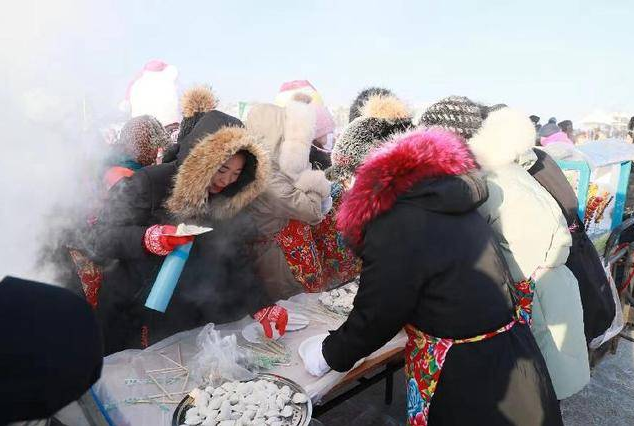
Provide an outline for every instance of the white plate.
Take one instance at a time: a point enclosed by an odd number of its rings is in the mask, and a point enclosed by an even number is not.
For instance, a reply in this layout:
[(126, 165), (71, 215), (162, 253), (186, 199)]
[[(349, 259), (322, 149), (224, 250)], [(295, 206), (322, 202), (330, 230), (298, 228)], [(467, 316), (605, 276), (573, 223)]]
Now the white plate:
[(306, 339), (302, 342), (298, 348), (298, 353), (305, 364), (306, 354), (310, 349), (316, 345), (320, 344), (330, 333), (323, 333), (325, 334), (320, 334), (312, 336)]
[(290, 312), (288, 314), (288, 322), (287, 326), (286, 331), (295, 331), (300, 330), (306, 328), (309, 324), (309, 318), (304, 315), (298, 313)]
[[(246, 326), (242, 329), (242, 335), (248, 342), (253, 343), (260, 343), (268, 338), (264, 334), (263, 326), (258, 322), (254, 322)], [(273, 325), (272, 329), (273, 333), (273, 340), (277, 340), (281, 337)]]

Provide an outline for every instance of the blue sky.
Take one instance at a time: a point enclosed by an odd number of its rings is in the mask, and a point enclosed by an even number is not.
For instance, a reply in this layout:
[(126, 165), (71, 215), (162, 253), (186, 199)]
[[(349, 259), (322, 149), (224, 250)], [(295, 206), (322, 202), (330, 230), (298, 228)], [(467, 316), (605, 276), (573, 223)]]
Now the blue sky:
[(104, 2), (27, 0), (9, 7), (0, 43), (9, 45), (15, 50), (0, 56), (2, 66), (9, 65), (3, 80), (11, 85), (62, 87), (66, 93), (84, 93), (100, 102), (100, 108), (116, 108), (128, 81), (148, 59), (160, 58), (179, 67), (182, 86), (197, 82), (211, 83), (223, 100), (271, 101), (282, 81), (293, 79), (310, 79), (329, 104), (346, 104), (366, 85), (384, 85), (412, 103), (429, 102), (451, 94), (463, 94), (485, 102), (506, 103), (539, 115), (578, 118), (594, 109), (621, 110), (634, 114), (633, 83), (634, 4), (631, 0), (591, 1), (468, 1), (289, 1), (114, 1)]
[[(388, 87), (414, 106), (453, 94), (466, 95), (485, 103), (505, 103), (542, 116), (577, 119), (597, 108), (634, 113), (633, 0), (516, 2), (511, 0), (395, 1), (230, 0), (223, 2), (207, 0), (157, 1), (131, 0), (22, 0), (5, 2), (0, 19), (0, 125), (4, 155), (0, 156), (0, 198), (7, 208), (0, 209), (0, 223), (6, 224), (0, 249), (0, 277), (5, 273), (39, 278), (33, 264), (42, 245), (65, 219), (58, 207), (82, 203), (82, 175), (91, 164), (84, 159), (105, 144), (94, 143), (97, 127), (125, 119), (117, 109), (129, 81), (148, 59), (162, 59), (179, 67), (182, 88), (194, 83), (211, 83), (222, 101), (272, 101), (282, 81), (294, 79), (310, 79), (329, 105), (348, 105), (360, 89), (371, 84)], [(85, 96), (98, 126), (84, 126), (81, 101)]]

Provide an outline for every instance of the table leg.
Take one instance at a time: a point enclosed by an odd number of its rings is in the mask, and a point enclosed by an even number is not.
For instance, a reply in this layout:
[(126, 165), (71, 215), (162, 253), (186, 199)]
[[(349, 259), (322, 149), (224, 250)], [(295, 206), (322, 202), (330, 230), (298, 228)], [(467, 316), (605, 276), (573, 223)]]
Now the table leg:
[[(389, 370), (385, 379), (385, 404), (387, 405), (391, 405), (393, 398), (394, 370)], [(387, 370), (389, 369), (389, 365), (386, 369)]]

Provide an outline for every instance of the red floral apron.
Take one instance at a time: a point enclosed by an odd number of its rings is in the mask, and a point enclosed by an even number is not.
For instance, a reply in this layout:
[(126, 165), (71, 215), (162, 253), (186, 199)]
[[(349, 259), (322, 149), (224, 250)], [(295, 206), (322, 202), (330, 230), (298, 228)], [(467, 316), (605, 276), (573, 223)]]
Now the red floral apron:
[(361, 261), (345, 244), (341, 235), (336, 228), (336, 213), (341, 202), (344, 187), (339, 183), (335, 183), (332, 190), (333, 208), (319, 224), (312, 227), (302, 222), (291, 219), (287, 225), (275, 235), (274, 239), (284, 254), (288, 265), (295, 279), (309, 292), (320, 292), (337, 285), (351, 281), (361, 272)]
[(284, 254), (288, 265), (296, 280), (305, 288), (306, 292), (321, 292), (323, 289), (323, 274), (320, 256), (313, 238), (310, 226), (297, 220), (291, 219), (286, 227), (273, 237)]
[(76, 271), (80, 279), (83, 291), (87, 301), (93, 308), (96, 308), (98, 303), (98, 294), (102, 283), (103, 277), (102, 268), (91, 260), (81, 252), (75, 249), (69, 248), (69, 253), (75, 265)]
[(497, 330), (469, 338), (462, 339), (440, 338), (429, 335), (408, 324), (404, 327), (409, 339), (405, 348), (406, 363), (405, 370), (407, 381), (407, 425), (426, 426), (428, 422), (429, 410), (443, 368), (447, 353), (453, 345), (478, 342), (486, 340), (508, 331), (517, 323), (530, 325), (535, 284), (532, 278), (515, 284), (511, 290), (511, 294), (515, 307), (515, 317), (507, 324)]
[(343, 185), (336, 181), (332, 186), (333, 207), (323, 220), (312, 228), (316, 246), (322, 260), (323, 276), (324, 285), (326, 289), (351, 281), (359, 275), (361, 270), (361, 261), (345, 243), (341, 234), (336, 228), (336, 215), (342, 201), (343, 189)]

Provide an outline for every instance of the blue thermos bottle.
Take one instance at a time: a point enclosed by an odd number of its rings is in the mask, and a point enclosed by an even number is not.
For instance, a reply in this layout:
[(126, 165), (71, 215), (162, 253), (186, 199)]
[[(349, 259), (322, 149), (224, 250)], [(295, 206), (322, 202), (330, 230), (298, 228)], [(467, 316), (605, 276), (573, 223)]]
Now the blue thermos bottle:
[(176, 247), (171, 253), (166, 256), (159, 272), (145, 303), (145, 307), (164, 313), (169, 303), (189, 255), (193, 242), (191, 242)]

